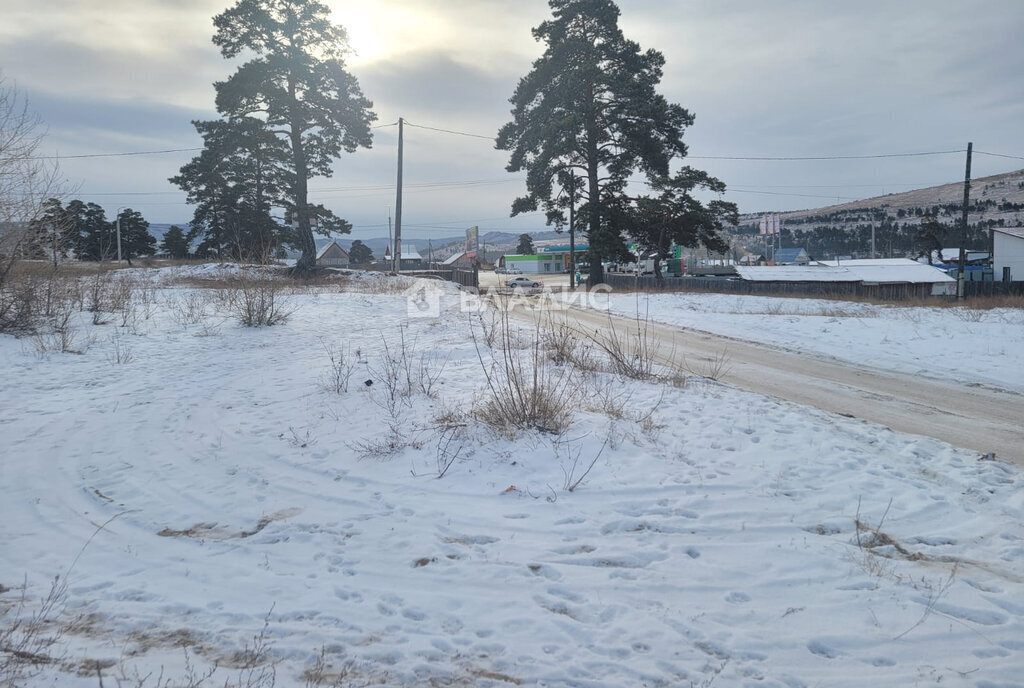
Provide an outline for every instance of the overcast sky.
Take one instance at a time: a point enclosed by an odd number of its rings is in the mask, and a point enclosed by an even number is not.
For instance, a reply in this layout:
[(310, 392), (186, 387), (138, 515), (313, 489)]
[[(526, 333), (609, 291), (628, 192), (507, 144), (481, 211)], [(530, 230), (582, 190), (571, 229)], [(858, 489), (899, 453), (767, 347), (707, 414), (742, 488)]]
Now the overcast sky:
[[(692, 164), (719, 177), (742, 212), (807, 208), (964, 179), (964, 154), (857, 160), (803, 161), (720, 160), (713, 157), (860, 156), (962, 150), (972, 140), (976, 151), (1024, 157), (1024, 60), (1021, 51), (1024, 3), (1019, 0), (834, 0), (620, 0), (621, 26), (627, 37), (663, 53), (667, 61), (661, 93), (695, 113), (697, 123), (686, 132)], [(215, 118), (213, 82), (229, 76), (240, 63), (223, 59), (212, 42), (212, 17), (234, 3), (229, 0), (4, 0), (0, 32), (0, 71), (25, 94), (48, 127), (47, 152), (69, 156), (201, 147), (190, 120)], [(509, 96), (542, 50), (529, 31), (551, 15), (546, 0), (327, 0), (337, 23), (347, 27), (354, 52), (348, 63), (383, 126), (403, 117), (411, 124), (492, 137), (510, 117)], [(509, 219), (510, 202), (524, 190), (523, 175), (506, 173), (507, 153), (494, 150), (493, 141), (411, 127), (405, 129), (404, 237), (413, 242), (460, 233), (468, 226), (515, 231), (544, 230), (541, 215)], [(187, 223), (193, 211), (168, 180), (195, 152), (67, 159), (61, 165), (83, 200), (100, 203), (111, 217), (121, 205), (139, 210), (149, 221)], [(353, 238), (384, 236), (395, 201), (397, 126), (376, 128), (373, 148), (341, 157), (332, 178), (312, 181), (313, 197), (354, 224)], [(974, 177), (1024, 168), (1024, 160), (975, 154)]]

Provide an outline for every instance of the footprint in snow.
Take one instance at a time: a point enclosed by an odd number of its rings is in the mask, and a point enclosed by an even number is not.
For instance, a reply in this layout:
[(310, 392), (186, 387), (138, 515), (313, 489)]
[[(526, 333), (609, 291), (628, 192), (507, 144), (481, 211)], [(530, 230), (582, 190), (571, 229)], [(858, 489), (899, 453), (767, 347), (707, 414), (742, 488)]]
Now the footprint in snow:
[(402, 616), (407, 619), (414, 621), (422, 621), (427, 618), (426, 614), (421, 611), (413, 609), (406, 609), (402, 611)]
[(532, 564), (527, 566), (534, 575), (541, 576), (549, 580), (556, 581), (561, 579), (561, 574), (552, 567), (546, 565)]
[(810, 641), (807, 645), (808, 650), (814, 654), (829, 659), (833, 659), (842, 655), (842, 652), (837, 649), (830, 646), (820, 639)]
[(570, 602), (581, 603), (585, 601), (585, 597), (574, 591), (564, 586), (550, 586), (547, 590), (548, 594), (557, 597), (570, 601)]

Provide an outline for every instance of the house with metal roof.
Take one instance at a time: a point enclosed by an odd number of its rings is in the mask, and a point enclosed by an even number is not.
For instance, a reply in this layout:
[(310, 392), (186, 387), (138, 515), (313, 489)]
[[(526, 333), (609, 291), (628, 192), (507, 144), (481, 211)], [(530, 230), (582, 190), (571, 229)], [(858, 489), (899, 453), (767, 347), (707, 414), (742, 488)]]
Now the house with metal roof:
[(780, 248), (775, 252), (773, 262), (777, 265), (807, 265), (810, 261), (810, 257), (804, 248)]
[(995, 280), (1024, 282), (1024, 228), (993, 228), (993, 265)]
[(831, 261), (819, 261), (806, 265), (750, 266), (736, 265), (735, 270), (741, 279), (754, 282), (815, 283), (844, 283), (866, 287), (875, 287), (883, 285), (915, 285), (924, 293), (935, 295), (956, 294), (956, 280), (940, 269), (908, 259), (896, 259), (874, 259)]
[[(414, 245), (410, 244), (403, 244), (401, 248), (400, 269), (405, 270), (420, 270), (424, 268), (425, 262), (422, 256)], [(392, 260), (392, 252), (390, 246), (386, 248), (384, 256), (384, 262), (390, 264)]]
[(320, 266), (331, 267), (340, 267), (347, 268), (350, 264), (350, 260), (349, 253), (344, 249), (335, 241), (331, 241), (318, 252), (316, 259), (316, 264)]

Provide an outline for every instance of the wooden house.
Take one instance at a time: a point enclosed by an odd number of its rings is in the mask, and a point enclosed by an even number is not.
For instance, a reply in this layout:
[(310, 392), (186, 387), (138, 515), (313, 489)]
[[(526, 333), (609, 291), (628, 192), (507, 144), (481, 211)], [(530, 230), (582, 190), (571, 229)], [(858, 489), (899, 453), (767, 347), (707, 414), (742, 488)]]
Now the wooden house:
[(336, 267), (347, 268), (350, 264), (350, 260), (349, 253), (342, 248), (336, 241), (332, 241), (318, 253), (316, 260), (316, 265), (324, 267)]

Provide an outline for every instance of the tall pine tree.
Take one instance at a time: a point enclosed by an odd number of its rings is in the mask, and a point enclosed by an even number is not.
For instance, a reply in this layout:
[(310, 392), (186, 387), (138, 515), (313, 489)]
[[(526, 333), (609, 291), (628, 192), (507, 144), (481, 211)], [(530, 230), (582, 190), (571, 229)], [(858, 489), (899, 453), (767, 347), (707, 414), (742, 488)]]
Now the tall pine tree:
[(180, 174), (169, 179), (187, 192), (189, 202), (196, 206), (191, 224), (191, 235), (200, 238), (200, 254), (254, 263), (269, 263), (282, 242), (289, 238), (287, 231), (272, 218), (272, 208), (287, 206), (288, 179), (284, 171), (289, 155), (286, 145), (258, 119), (248, 116), (226, 121), (198, 121), (192, 122), (204, 140), (204, 151), (180, 169)]
[(188, 257), (190, 252), (189, 242), (182, 228), (175, 225), (169, 228), (165, 233), (160, 245), (161, 250), (172, 258), (177, 259), (183, 259)]
[(100, 261), (116, 258), (116, 238), (114, 225), (106, 220), (104, 209), (95, 203), (86, 203), (77, 199), (69, 202), (65, 208), (68, 220), (72, 227), (71, 231), (72, 241), (76, 256), (80, 260)]
[(527, 194), (513, 202), (512, 215), (543, 208), (550, 222), (561, 224), (568, 194), (556, 194), (555, 183), (565, 187), (571, 170), (583, 179), (580, 195), (590, 248), (591, 284), (603, 281), (601, 259), (616, 257), (625, 251), (623, 233), (628, 227), (623, 195), (630, 176), (637, 172), (653, 177), (668, 177), (672, 159), (687, 154), (682, 138), (685, 128), (693, 123), (693, 116), (681, 106), (670, 103), (655, 90), (662, 78), (664, 58), (657, 50), (641, 51), (639, 44), (626, 39), (618, 26), (619, 8), (610, 0), (548, 0), (554, 16), (533, 30), (534, 38), (546, 45), (545, 51), (519, 83), (511, 100), (513, 120), (500, 129), (495, 145), (511, 153), (507, 171), (527, 171)]
[(156, 250), (156, 239), (148, 230), (149, 224), (140, 213), (130, 208), (125, 208), (119, 214), (115, 222), (115, 229), (120, 226), (120, 245), (122, 257), (126, 260), (130, 267), (132, 256), (152, 256)]
[(727, 253), (730, 244), (720, 236), (726, 225), (738, 225), (738, 208), (734, 203), (718, 200), (702, 202), (690, 195), (695, 189), (702, 189), (720, 194), (725, 192), (724, 183), (702, 171), (685, 166), (671, 178), (655, 178), (651, 183), (651, 189), (660, 193), (656, 196), (645, 196), (635, 199), (633, 216), (628, 231), (643, 252), (654, 253), (656, 279), (661, 279), (660, 261), (670, 256), (670, 250), (673, 245), (690, 248), (702, 245), (718, 253)]
[(217, 30), (213, 39), (225, 58), (235, 58), (244, 52), (254, 56), (225, 81), (215, 83), (217, 110), (230, 120), (248, 116), (259, 119), (287, 148), (287, 160), (280, 163), (280, 170), (289, 184), (286, 210), (296, 223), (296, 243), (302, 253), (296, 267), (299, 274), (314, 269), (316, 250), (310, 222), (314, 217), (321, 232), (348, 232), (351, 226), (323, 207), (311, 206), (308, 199), (308, 180), (315, 176), (332, 176), (331, 163), (342, 151), (351, 152), (371, 145), (370, 125), (376, 118), (356, 79), (346, 69), (347, 38), (343, 28), (330, 23), (330, 7), (316, 0), (240, 0), (213, 19)]
[(371, 249), (360, 240), (356, 239), (351, 244), (349, 252), (350, 262), (356, 265), (367, 264), (374, 261), (374, 257)]

